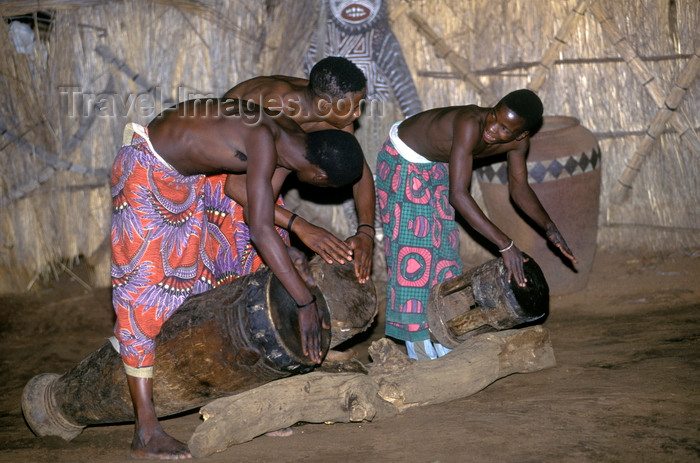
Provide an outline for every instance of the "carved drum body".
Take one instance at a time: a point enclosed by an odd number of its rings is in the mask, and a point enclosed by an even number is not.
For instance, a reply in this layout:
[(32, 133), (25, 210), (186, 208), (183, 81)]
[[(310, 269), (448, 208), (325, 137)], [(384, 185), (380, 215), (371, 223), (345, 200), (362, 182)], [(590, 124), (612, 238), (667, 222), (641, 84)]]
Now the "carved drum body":
[(524, 270), (527, 281), (526, 287), (520, 287), (516, 284), (508, 282), (507, 270), (501, 258), (494, 259), (470, 270), (457, 277), (434, 286), (431, 292), (427, 312), (428, 324), (434, 340), (449, 348), (453, 348), (471, 337), (484, 332), (508, 329), (519, 325), (544, 319), (548, 312), (549, 290), (541, 269), (533, 259), (526, 256), (527, 260), (524, 264)]
[[(312, 370), (315, 364), (302, 353), (295, 303), (269, 269), (264, 269), (207, 292), (188, 298), (163, 326), (156, 340), (156, 361), (154, 367), (154, 401), (158, 416), (166, 416), (199, 407), (217, 398), (254, 388), (277, 379)], [(30, 427), (38, 436), (53, 435), (69, 440), (80, 434), (86, 425), (134, 421), (134, 414), (123, 365), (117, 346), (108, 341), (62, 376), (47, 373), (36, 376), (24, 387), (21, 408)], [(313, 291), (331, 329), (323, 331), (322, 344), (323, 352), (367, 328), (376, 314), (376, 295), (373, 283), (359, 284), (350, 268), (354, 264), (330, 265), (316, 258), (310, 265), (319, 285)], [(333, 297), (330, 306), (325, 294), (333, 295), (341, 291), (346, 298)]]

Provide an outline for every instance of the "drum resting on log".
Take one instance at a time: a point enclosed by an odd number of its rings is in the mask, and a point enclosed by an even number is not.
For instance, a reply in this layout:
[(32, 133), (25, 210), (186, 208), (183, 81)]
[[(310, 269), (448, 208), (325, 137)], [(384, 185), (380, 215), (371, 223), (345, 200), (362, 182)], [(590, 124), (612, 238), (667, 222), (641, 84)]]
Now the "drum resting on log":
[[(529, 283), (522, 293), (507, 282), (502, 261), (497, 259), (435, 288), (428, 303), (431, 320), (442, 328), (432, 335), (456, 345), (450, 354), (430, 362), (417, 362), (408, 358), (398, 346), (384, 337), (370, 346), (371, 363), (360, 373), (314, 371), (312, 362), (301, 354), (294, 303), (270, 271), (260, 271), (203, 294), (191, 297), (164, 325), (156, 341), (154, 399), (159, 417), (206, 405), (199, 411), (205, 420), (196, 430), (188, 443), (194, 456), (205, 456), (271, 431), (300, 422), (363, 421), (390, 416), (412, 407), (449, 401), (476, 393), (498, 379), (514, 373), (532, 372), (556, 366), (548, 332), (540, 326), (505, 329), (544, 318), (549, 291), (534, 260), (524, 268)], [(64, 375), (40, 374), (25, 386), (22, 399), (23, 413), (33, 431), (40, 436), (50, 435), (72, 440), (86, 425), (134, 421), (121, 358), (109, 342)], [(347, 340), (370, 327), (378, 307), (373, 283), (358, 284), (351, 264), (331, 265), (314, 258), (310, 267), (319, 286), (313, 290), (332, 327), (323, 334), (324, 350)]]
[(287, 427), (299, 422), (350, 422), (371, 421), (397, 414), (408, 408), (445, 402), (474, 394), (500, 378), (516, 373), (526, 373), (554, 367), (556, 363), (548, 332), (541, 326), (521, 326), (543, 320), (548, 311), (548, 287), (541, 270), (530, 257), (525, 263), (524, 270), (528, 282), (525, 288), (509, 283), (502, 259), (495, 259), (434, 287), (428, 305), (428, 316), (433, 338), (454, 349), (449, 354), (428, 362), (418, 362), (411, 359), (391, 340), (384, 338), (374, 342), (369, 350), (372, 361), (368, 366), (368, 373), (328, 373), (321, 371), (274, 381), (257, 388), (210, 402), (199, 411), (205, 421), (195, 430), (187, 445), (195, 457), (207, 456), (271, 431)]
[[(156, 362), (154, 366), (154, 402), (158, 416), (163, 417), (200, 407), (214, 399), (254, 388), (271, 381), (312, 370), (316, 364), (302, 354), (295, 303), (269, 269), (263, 269), (212, 290), (188, 298), (164, 325), (156, 340)], [(111, 339), (63, 375), (46, 373), (33, 377), (23, 389), (22, 410), (29, 427), (39, 436), (58, 436), (71, 441), (88, 425), (127, 422), (135, 420), (123, 365), (115, 339)], [(376, 290), (372, 282), (360, 284), (355, 276), (353, 263), (331, 265), (315, 257), (309, 264), (318, 285), (312, 290), (332, 329), (323, 331), (323, 353), (370, 327), (377, 312)]]

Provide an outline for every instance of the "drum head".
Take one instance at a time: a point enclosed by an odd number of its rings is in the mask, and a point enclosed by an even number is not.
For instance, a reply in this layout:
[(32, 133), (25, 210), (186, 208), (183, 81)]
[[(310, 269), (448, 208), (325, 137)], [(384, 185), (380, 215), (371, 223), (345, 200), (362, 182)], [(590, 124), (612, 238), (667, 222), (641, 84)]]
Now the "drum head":
[(513, 306), (520, 316), (523, 322), (531, 322), (539, 319), (547, 315), (549, 306), (549, 288), (544, 275), (540, 267), (531, 256), (524, 255), (527, 260), (523, 263), (523, 268), (527, 282), (525, 287), (519, 287), (513, 278), (510, 284), (511, 293), (509, 299), (512, 297), (516, 302)]
[[(272, 274), (268, 289), (268, 300), (271, 322), (277, 335), (277, 341), (282, 351), (294, 361), (304, 365), (312, 366), (316, 365), (309, 357), (303, 354), (302, 349), (299, 329), (296, 303), (276, 277)], [(323, 316), (326, 323), (330, 327), (330, 318), (328, 308), (323, 295), (318, 288), (313, 288), (312, 292), (316, 297), (316, 304), (323, 312)], [(328, 352), (331, 335), (330, 329), (323, 329), (321, 342), (323, 357)]]

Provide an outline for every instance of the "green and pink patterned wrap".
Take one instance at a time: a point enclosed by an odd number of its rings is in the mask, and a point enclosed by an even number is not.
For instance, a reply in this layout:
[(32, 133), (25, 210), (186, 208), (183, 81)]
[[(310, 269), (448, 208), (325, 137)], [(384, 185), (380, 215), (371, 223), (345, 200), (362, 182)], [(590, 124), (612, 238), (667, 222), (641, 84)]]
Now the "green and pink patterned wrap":
[(398, 137), (398, 123), (393, 126), (389, 137), (378, 154), (376, 172), (376, 184), (379, 210), (384, 230), (384, 242), (388, 276), (387, 287), (386, 335), (401, 340), (415, 342), (429, 339), (426, 311), (431, 288), (436, 284), (462, 274), (462, 265), (459, 256), (459, 232), (455, 219), (455, 212), (449, 201), (448, 164), (428, 161), (403, 143)]

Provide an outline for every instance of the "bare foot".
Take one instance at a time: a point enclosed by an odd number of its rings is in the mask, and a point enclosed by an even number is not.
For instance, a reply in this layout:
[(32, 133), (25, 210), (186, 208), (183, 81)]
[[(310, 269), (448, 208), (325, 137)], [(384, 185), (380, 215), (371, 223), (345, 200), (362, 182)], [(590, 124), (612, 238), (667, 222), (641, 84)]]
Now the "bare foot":
[(287, 427), (279, 430), (273, 431), (271, 431), (265, 434), (265, 436), (272, 437), (288, 437), (294, 434), (295, 431), (291, 427)]
[(193, 458), (186, 444), (179, 441), (170, 436), (160, 429), (154, 433), (149, 440), (145, 443), (137, 436), (135, 436), (131, 446), (131, 457), (136, 459), (173, 460), (179, 460)]

